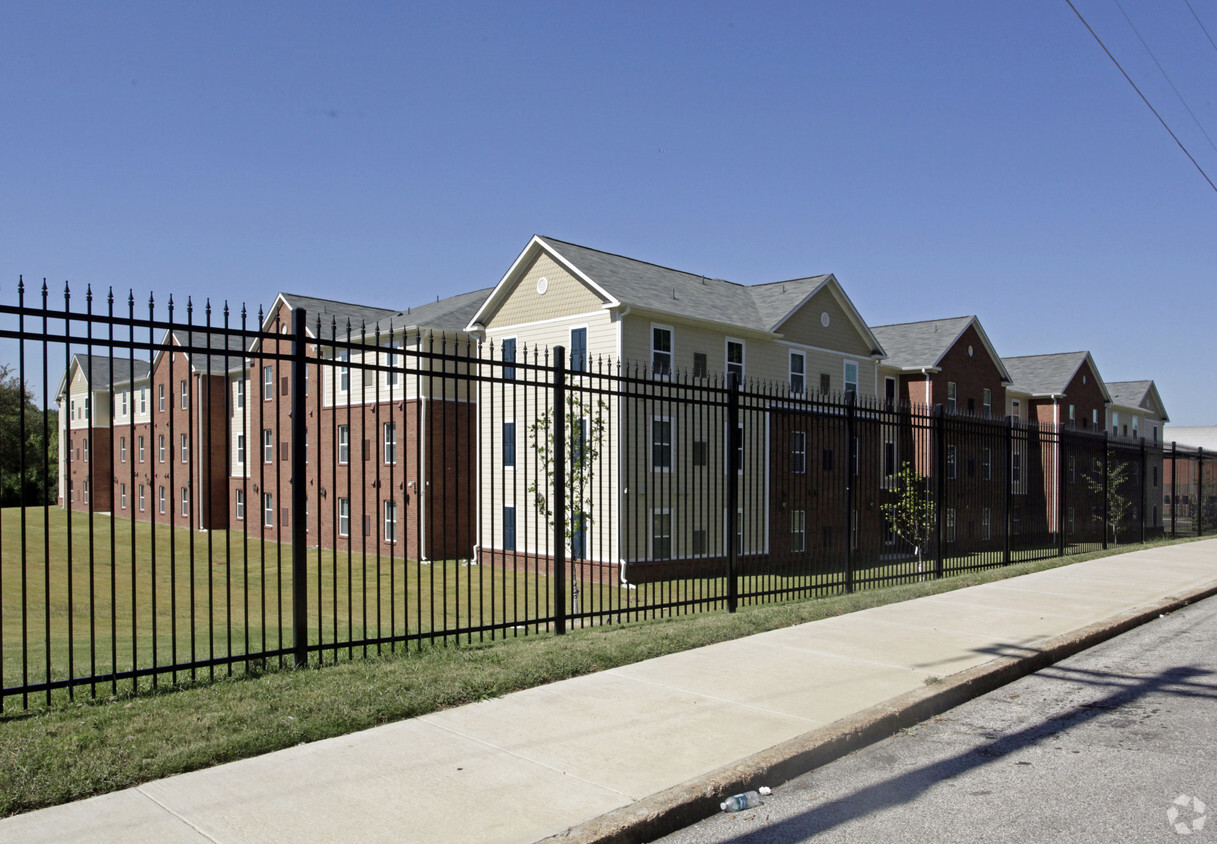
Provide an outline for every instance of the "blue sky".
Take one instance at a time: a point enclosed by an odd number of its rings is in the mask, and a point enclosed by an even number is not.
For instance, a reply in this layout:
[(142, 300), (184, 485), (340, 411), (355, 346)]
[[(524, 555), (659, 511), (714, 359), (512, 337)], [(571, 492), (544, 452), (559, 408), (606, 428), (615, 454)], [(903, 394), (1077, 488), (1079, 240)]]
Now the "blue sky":
[[(743, 284), (834, 272), (871, 325), (977, 313), (1001, 355), (1090, 350), (1106, 380), (1155, 379), (1175, 425), (1217, 424), (1212, 287), (1217, 260), (1217, 195), (1138, 97), (1065, 1), (728, 3), (32, 3), (8, 0), (0, 11), (0, 107), (4, 174), (0, 221), (0, 301), (14, 302), (17, 278), (156, 297), (267, 306), (279, 290), (401, 308), (496, 283), (534, 232)], [(1119, 0), (1201, 124), (1182, 106), (1113, 0), (1073, 1), (1204, 169), (1216, 180), (1217, 101), (1217, 52), (1184, 0)], [(1217, 0), (1189, 0), (1210, 34), (1217, 37)]]

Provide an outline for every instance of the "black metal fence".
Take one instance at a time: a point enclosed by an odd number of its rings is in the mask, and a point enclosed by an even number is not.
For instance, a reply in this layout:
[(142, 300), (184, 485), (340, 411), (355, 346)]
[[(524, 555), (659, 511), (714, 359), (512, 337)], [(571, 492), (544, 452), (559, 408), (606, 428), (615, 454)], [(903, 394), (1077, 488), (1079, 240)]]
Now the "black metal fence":
[[(592, 359), (583, 351), (487, 343), (414, 325), (401, 314), (371, 323), (338, 310), (258, 312), (178, 308), (92, 298), (74, 312), (68, 290), (54, 308), (44, 284), (39, 302), (0, 306), (3, 357), (18, 385), (39, 385), (0, 419), (7, 442), (21, 443), (0, 471), (20, 477), (24, 500), (0, 513), (0, 708), (261, 670), (269, 663), (331, 662), (438, 641), (468, 641), (563, 632), (571, 626), (604, 624), (894, 584), (1163, 536), (1201, 535), (1217, 524), (1217, 476), (1203, 451), (1001, 419), (978, 418), (849, 395), (827, 395)], [(932, 515), (916, 548), (892, 526), (903, 483), (911, 478)]]

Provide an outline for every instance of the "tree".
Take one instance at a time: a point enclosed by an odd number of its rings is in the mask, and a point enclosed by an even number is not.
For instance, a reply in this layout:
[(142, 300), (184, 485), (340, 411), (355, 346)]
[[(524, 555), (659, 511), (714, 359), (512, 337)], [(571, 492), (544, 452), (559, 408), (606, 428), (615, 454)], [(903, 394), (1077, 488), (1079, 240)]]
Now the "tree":
[(1108, 470), (1106, 486), (1104, 482), (1102, 465), (1100, 462), (1091, 474), (1086, 476), (1086, 481), (1091, 491), (1100, 496), (1100, 501), (1105, 493), (1107, 497), (1107, 525), (1111, 527), (1113, 544), (1118, 545), (1118, 530), (1131, 513), (1133, 501), (1125, 492), (1125, 488), (1131, 481), (1128, 463), (1121, 462)]
[[(605, 440), (607, 404), (601, 399), (588, 403), (568, 388), (565, 405), (565, 494), (564, 535), (569, 560), (581, 559), (586, 552), (585, 537), (594, 520), (592, 498), (593, 482)], [(544, 517), (551, 530), (556, 526), (556, 514), (552, 505), (555, 474), (555, 445), (556, 423), (552, 407), (537, 418), (528, 428), (530, 443), (543, 469), (544, 479), (534, 478), (527, 487), (537, 512)], [(577, 578), (571, 577), (572, 611), (577, 612), (579, 593)]]
[(914, 548), (920, 574), (923, 570), (923, 549), (928, 543), (936, 520), (936, 509), (926, 477), (917, 472), (910, 462), (904, 461), (896, 477), (895, 501), (882, 505), (881, 509), (885, 518), (899, 537)]
[[(53, 502), (57, 493), (58, 439), (57, 412), (39, 410), (34, 403), (33, 393), (13, 372), (10, 366), (0, 364), (0, 506), (39, 506)], [(21, 433), (24, 420), (24, 441)], [(44, 467), (50, 467), (49, 476)]]

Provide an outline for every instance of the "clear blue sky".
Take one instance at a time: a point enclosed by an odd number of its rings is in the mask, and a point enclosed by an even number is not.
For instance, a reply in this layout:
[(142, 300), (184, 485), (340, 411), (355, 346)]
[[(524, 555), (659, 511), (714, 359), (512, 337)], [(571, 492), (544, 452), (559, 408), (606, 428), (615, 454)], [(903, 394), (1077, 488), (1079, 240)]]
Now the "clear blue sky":
[[(1216, 424), (1214, 275), (1217, 268), (1217, 195), (1137, 96), (1065, 1), (730, 3), (330, 3), (8, 2), (0, 8), (0, 140), (4, 173), (0, 220), (0, 300), (14, 302), (17, 278), (149, 296), (268, 305), (279, 290), (401, 308), (496, 283), (534, 232), (677, 268), (749, 284), (833, 271), (871, 325), (976, 313), (1003, 356), (1090, 349), (1107, 381), (1154, 378), (1175, 424)], [(1208, 135), (1217, 138), (1217, 52), (1183, 0), (1120, 0)], [(1215, 182), (1217, 151), (1168, 86), (1113, 0), (1074, 2)], [(1216, 0), (1189, 0), (1211, 35), (1217, 36)]]

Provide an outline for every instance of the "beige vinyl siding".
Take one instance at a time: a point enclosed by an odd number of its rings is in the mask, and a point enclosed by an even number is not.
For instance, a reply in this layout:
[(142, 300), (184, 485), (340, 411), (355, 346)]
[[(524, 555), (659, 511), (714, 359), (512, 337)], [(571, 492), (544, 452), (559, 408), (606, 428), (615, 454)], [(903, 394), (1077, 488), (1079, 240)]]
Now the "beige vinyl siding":
[[(786, 340), (804, 345), (839, 351), (843, 354), (855, 356), (861, 359), (869, 359), (872, 351), (864, 336), (856, 328), (846, 312), (829, 289), (822, 288), (794, 314), (777, 329)], [(820, 320), (823, 313), (829, 314), (829, 326), (825, 328)]]
[[(558, 264), (547, 254), (539, 254), (526, 269), (505, 300), (493, 314), (488, 315), (485, 325), (492, 331), (516, 325), (536, 323), (600, 310), (605, 302), (597, 293)], [(547, 280), (546, 293), (538, 293), (537, 283), (542, 277)]]
[[(468, 373), (470, 368), (468, 363), (454, 360), (442, 362), (430, 355), (446, 355), (458, 358), (475, 359), (479, 353), (478, 344), (465, 333), (444, 333), (426, 330), (392, 338), (382, 337), (375, 348), (362, 349), (374, 343), (354, 344), (350, 351), (351, 358), (349, 391), (340, 390), (341, 381), (338, 370), (344, 368), (329, 360), (321, 365), (322, 403), (324, 407), (407, 401), (423, 397), (468, 401), (473, 400), (473, 390), (464, 378), (443, 378), (444, 373)], [(397, 367), (397, 384), (391, 384), (390, 359), (393, 354), (401, 356)], [(402, 348), (391, 350), (391, 342), (403, 343)], [(328, 348), (324, 351), (328, 360), (333, 350)], [(380, 371), (370, 367), (381, 366)]]

